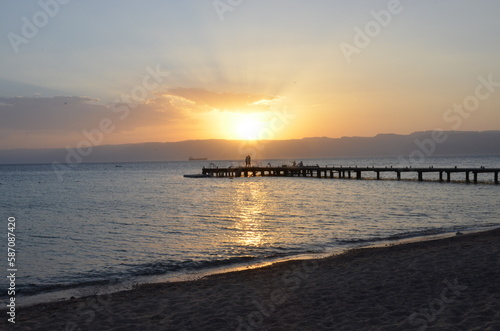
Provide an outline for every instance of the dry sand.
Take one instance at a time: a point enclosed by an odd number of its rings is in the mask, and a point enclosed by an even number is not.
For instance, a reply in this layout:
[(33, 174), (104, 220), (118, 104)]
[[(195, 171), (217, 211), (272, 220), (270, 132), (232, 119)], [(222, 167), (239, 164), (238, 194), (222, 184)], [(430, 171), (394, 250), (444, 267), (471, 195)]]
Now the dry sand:
[[(437, 240), (377, 248), (356, 249), (343, 254), (319, 260), (289, 261), (262, 268), (209, 276), (198, 281), (147, 285), (132, 290), (105, 296), (97, 296), (18, 309), (15, 327), (7, 324), (8, 329), (31, 330), (500, 330), (500, 229)], [(4, 311), (2, 325), (7, 325)]]

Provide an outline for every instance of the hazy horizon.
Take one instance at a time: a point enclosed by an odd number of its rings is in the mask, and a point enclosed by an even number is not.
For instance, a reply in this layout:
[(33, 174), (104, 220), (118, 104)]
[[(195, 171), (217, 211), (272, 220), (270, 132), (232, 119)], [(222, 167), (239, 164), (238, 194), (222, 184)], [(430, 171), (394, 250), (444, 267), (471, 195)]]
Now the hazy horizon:
[(304, 159), (327, 158), (359, 158), (396, 157), (404, 164), (418, 164), (431, 156), (485, 156), (500, 155), (500, 130), (479, 132), (455, 132), (437, 131), (419, 132), (407, 135), (382, 134), (372, 137), (344, 137), (340, 138), (312, 137), (299, 139), (279, 140), (227, 140), (223, 139), (189, 140), (177, 142), (154, 142), (112, 145), (88, 146), (90, 142), (86, 141), (79, 147), (70, 147), (51, 149), (24, 149), (0, 150), (0, 164), (48, 163), (74, 167), (81, 163), (104, 162), (148, 162), (188, 160), (189, 157), (204, 158), (211, 160), (242, 160), (249, 154), (254, 159)]
[[(318, 136), (310, 136), (286, 139), (261, 139), (257, 140), (221, 138), (189, 139), (174, 141), (150, 141), (126, 143), (108, 144), (93, 145), (92, 147), (110, 147), (124, 145), (153, 144), (173, 144), (191, 142), (219, 141), (234, 142), (239, 142), (251, 144), (257, 144), (261, 142), (277, 142), (294, 141), (312, 139), (322, 139), (337, 140), (353, 138), (354, 139), (370, 139), (384, 136), (407, 137), (420, 134), (432, 134), (436, 130), (429, 130), (425, 131), (417, 131), (404, 134), (384, 132), (369, 136), (342, 136), (338, 137)], [(67, 147), (73, 149), (77, 147), (69, 145), (65, 146), (61, 146), (56, 147), (28, 148), (20, 148), (0, 149), (0, 151), (6, 151), (19, 149), (20, 150), (25, 149), (34, 150), (41, 149), (39, 150), (48, 149), (63, 149)], [(455, 131), (442, 131), (446, 133), (461, 133), (465, 134), (476, 133), (500, 133), (500, 130), (469, 131), (461, 131), (459, 130)], [(89, 140), (84, 135), (83, 140)]]
[(248, 139), (285, 140), (309, 137), (372, 137), (382, 133), (403, 135), (430, 130), (461, 131), (487, 131), (500, 129), (500, 47), (497, 41), (500, 25), (496, 14), (500, 9), (500, 3), (489, 1), (420, 2), (404, 1), (271, 1), (151, 1), (140, 3), (48, 0), (28, 3), (8, 2), (0, 5), (3, 37), (0, 46), (0, 150), (75, 147), (87, 140), (92, 146), (213, 139), (242, 140)]

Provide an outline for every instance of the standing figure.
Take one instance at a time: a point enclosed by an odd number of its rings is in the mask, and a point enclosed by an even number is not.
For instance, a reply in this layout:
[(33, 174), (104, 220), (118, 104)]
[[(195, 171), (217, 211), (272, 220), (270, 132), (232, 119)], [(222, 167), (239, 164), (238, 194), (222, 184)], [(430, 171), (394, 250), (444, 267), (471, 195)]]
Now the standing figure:
[(250, 166), (251, 164), (251, 156), (249, 155), (247, 155), (245, 159), (245, 162), (246, 166)]

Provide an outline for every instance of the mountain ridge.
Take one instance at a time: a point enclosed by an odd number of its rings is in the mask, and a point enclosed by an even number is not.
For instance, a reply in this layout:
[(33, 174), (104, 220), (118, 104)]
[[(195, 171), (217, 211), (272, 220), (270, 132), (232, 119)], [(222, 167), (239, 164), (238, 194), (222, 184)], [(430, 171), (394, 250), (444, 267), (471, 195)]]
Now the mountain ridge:
[(338, 138), (320, 137), (306, 137), (301, 139), (244, 141), (240, 140), (210, 139), (187, 140), (176, 142), (153, 142), (95, 146), (80, 148), (22, 149), (0, 150), (0, 164), (58, 163), (125, 162), (181, 161), (193, 157), (206, 157), (210, 160), (235, 160), (244, 158), (247, 153), (258, 159), (293, 159), (349, 157), (384, 157), (397, 156), (418, 158), (433, 155), (437, 156), (466, 155), (500, 155), (500, 130), (491, 130), (487, 131), (420, 131), (406, 135), (402, 134), (382, 133), (372, 137), (342, 137)]

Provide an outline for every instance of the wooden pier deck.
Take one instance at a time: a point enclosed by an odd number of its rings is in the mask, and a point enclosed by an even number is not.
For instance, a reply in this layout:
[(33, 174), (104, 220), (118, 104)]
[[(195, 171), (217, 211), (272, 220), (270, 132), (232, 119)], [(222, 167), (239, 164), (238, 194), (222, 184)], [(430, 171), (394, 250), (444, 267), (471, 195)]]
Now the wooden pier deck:
[(452, 182), (452, 174), (460, 173), (464, 175), (466, 183), (478, 183), (478, 174), (492, 174), (494, 183), (499, 184), (500, 168), (460, 168), (456, 167), (450, 168), (436, 168), (432, 167), (424, 168), (402, 167), (338, 167), (334, 166), (330, 167), (312, 166), (269, 166), (265, 167), (255, 166), (247, 166), (249, 167), (207, 168), (202, 168), (202, 174), (213, 177), (238, 177), (261, 176), (309, 177), (324, 178), (331, 178), (364, 179), (363, 174), (370, 173), (377, 179), (382, 179), (381, 174), (393, 174), (383, 179), (394, 179), (401, 180), (401, 173), (413, 173), (417, 175), (418, 181), (424, 181), (424, 174), (436, 174), (435, 178), (442, 182), (444, 181), (448, 182)]

